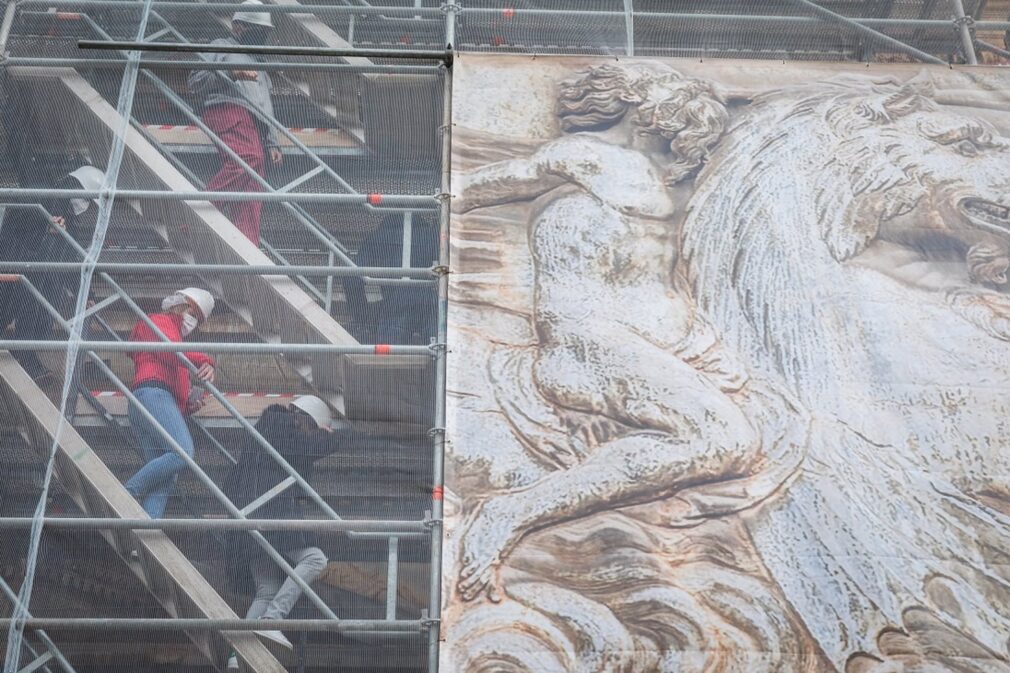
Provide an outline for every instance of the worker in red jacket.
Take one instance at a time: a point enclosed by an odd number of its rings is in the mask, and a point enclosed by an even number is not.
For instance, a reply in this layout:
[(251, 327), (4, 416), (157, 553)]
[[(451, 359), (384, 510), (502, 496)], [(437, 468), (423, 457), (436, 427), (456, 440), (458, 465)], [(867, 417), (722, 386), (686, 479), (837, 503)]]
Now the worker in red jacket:
[[(138, 352), (130, 354), (136, 368), (132, 388), (136, 399), (189, 456), (193, 456), (193, 442), (184, 417), (200, 409), (204, 404), (202, 395), (193, 393), (188, 369), (173, 352)], [(185, 461), (168, 444), (161, 432), (151, 424), (135, 403), (131, 402), (128, 411), (129, 420), (144, 454), (146, 463), (126, 484), (127, 490), (138, 500), (143, 499), (143, 507), (152, 519), (162, 518), (179, 472), (186, 467)], [(200, 288), (185, 288), (166, 298), (162, 303), (162, 312), (148, 315), (151, 321), (169, 341), (180, 342), (208, 319), (214, 307), (214, 299), (210, 293)], [(198, 368), (199, 381), (214, 382), (214, 360), (205, 353), (186, 352), (185, 356)], [(143, 319), (134, 325), (130, 338), (130, 342), (157, 342), (162, 340)]]

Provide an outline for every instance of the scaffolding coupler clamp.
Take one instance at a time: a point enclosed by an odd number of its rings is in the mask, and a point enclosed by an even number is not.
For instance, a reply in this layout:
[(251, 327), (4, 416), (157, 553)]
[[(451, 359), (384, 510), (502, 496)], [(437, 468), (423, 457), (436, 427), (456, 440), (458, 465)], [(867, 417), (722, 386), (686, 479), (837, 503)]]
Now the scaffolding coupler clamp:
[(451, 273), (450, 269), (448, 265), (436, 265), (431, 266), (431, 273), (439, 277), (450, 274)]
[(974, 29), (975, 20), (973, 16), (967, 14), (962, 16), (956, 17), (953, 20), (954, 25), (959, 29), (966, 25), (970, 29)]
[(429, 344), (428, 348), (431, 353), (431, 357), (437, 357), (443, 354), (447, 351), (447, 345), (444, 343), (436, 343), (438, 342)]
[(459, 13), (463, 11), (463, 7), (454, 0), (443, 0), (439, 8), (441, 12), (446, 14), (453, 13)]
[(442, 526), (443, 520), (438, 518), (426, 517), (422, 522), (423, 527), (424, 525), (428, 530), (433, 530)]
[(434, 439), (435, 437), (440, 435), (444, 437), (446, 430), (444, 427), (433, 427), (428, 430), (426, 434), (429, 438)]
[(431, 629), (433, 628), (437, 630), (440, 626), (441, 619), (427, 617), (420, 620), (422, 629)]

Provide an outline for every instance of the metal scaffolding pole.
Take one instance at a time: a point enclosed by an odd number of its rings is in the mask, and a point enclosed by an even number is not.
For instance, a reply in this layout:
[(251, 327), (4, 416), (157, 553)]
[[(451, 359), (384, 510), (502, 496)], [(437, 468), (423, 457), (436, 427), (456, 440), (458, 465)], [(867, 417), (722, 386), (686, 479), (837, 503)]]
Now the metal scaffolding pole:
[[(216, 275), (311, 276), (355, 277), (362, 276), (396, 280), (405, 277), (409, 280), (425, 279), (432, 283), (438, 276), (432, 268), (414, 267), (348, 267), (209, 264), (131, 263), (98, 262), (88, 266), (99, 272), (145, 275), (167, 275), (174, 276), (198, 274)], [(23, 273), (42, 271), (78, 273), (84, 264), (71, 262), (34, 262), (0, 261), (0, 274)]]
[(916, 48), (902, 42), (849, 18), (825, 8), (810, 0), (787, 0), (792, 4), (806, 9), (828, 22), (836, 23), (846, 27), (876, 42), (887, 45), (898, 50), (911, 55), (924, 62), (942, 65), (947, 65), (946, 62)]
[[(259, 631), (264, 630), (309, 631), (340, 633), (400, 633), (421, 632), (426, 626), (422, 620), (360, 620), (322, 619), (242, 619), (158, 618), (48, 618), (32, 618), (25, 620), (25, 628), (56, 630), (63, 629), (105, 631), (149, 631), (164, 632), (187, 631)], [(14, 620), (6, 618), (0, 620), (0, 628), (7, 629)]]
[[(412, 7), (364, 5), (360, 6), (307, 4), (283, 5), (265, 4), (256, 10), (272, 14), (313, 14), (356, 15), (421, 16), (442, 17), (442, 10), (436, 7)], [(142, 3), (117, 0), (18, 0), (18, 4), (29, 6), (94, 8), (128, 10), (141, 7)], [(202, 10), (226, 13), (230, 16), (235, 10), (234, 3), (210, 2), (197, 3), (175, 0), (157, 0), (151, 4), (155, 10), (176, 10), (188, 12)]]
[(373, 205), (379, 202), (389, 205), (405, 207), (431, 208), (436, 207), (438, 202), (436, 196), (393, 194), (333, 194), (249, 192), (218, 192), (196, 191), (190, 192), (158, 190), (119, 190), (53, 189), (27, 188), (0, 188), (0, 200), (29, 204), (45, 199), (94, 199), (115, 196), (122, 199), (143, 199), (196, 202), (217, 201), (245, 201), (334, 204), (341, 205)]
[[(409, 74), (434, 75), (439, 72), (438, 65), (368, 64), (283, 62), (268, 61), (256, 63), (256, 71), (322, 71), (329, 72), (344, 71), (365, 74)], [(116, 69), (125, 67), (126, 60), (117, 58), (105, 59), (81, 58), (10, 57), (3, 61), (6, 66)], [(141, 68), (176, 70), (221, 70), (221, 65), (204, 61), (186, 61), (155, 59), (141, 59), (137, 62)]]
[(962, 0), (951, 0), (951, 4), (955, 15), (955, 23), (958, 28), (961, 40), (963, 53), (969, 65), (977, 65), (978, 61), (972, 32), (973, 18), (965, 14)]
[[(173, 531), (283, 531), (308, 531), (330, 533), (360, 532), (399, 533), (427, 533), (434, 521), (428, 520), (419, 521), (323, 519), (302, 520), (244, 519), (117, 519), (86, 517), (74, 517), (58, 518), (50, 517), (41, 520), (44, 528), (70, 530), (150, 530)], [(25, 517), (0, 518), (0, 529), (18, 529), (32, 526), (33, 519)]]
[(624, 16), (626, 39), (626, 54), (630, 57), (635, 56), (635, 35), (634, 24), (635, 14), (633, 6), (633, 0), (624, 0)]
[[(32, 630), (63, 670), (67, 673), (77, 673), (73, 667), (48, 635), (45, 630), (37, 628)], [(0, 588), (7, 599), (14, 605), (18, 605), (19, 599), (17, 595), (2, 577), (0, 577)], [(28, 620), (32, 620), (32, 616), (29, 611), (26, 615)]]
[[(383, 344), (373, 345), (345, 346), (322, 344), (290, 344), (210, 342), (142, 342), (103, 341), (81, 341), (78, 346), (82, 349), (106, 352), (133, 353), (140, 352), (158, 352), (181, 353), (192, 351), (219, 353), (279, 354), (388, 355), (431, 355), (431, 346), (387, 345)], [(33, 350), (49, 352), (66, 351), (70, 346), (69, 342), (52, 340), (0, 340), (0, 350)]]
[(215, 53), (261, 55), (306, 56), (333, 58), (357, 57), (362, 58), (387, 58), (409, 60), (421, 60), (452, 61), (452, 51), (397, 49), (337, 49), (322, 47), (220, 45), (208, 44), (188, 44), (108, 40), (80, 40), (76, 43), (79, 49), (138, 51), (188, 53)]
[[(435, 403), (433, 425), (430, 431), (432, 443), (432, 470), (433, 480), (430, 518), (440, 523), (443, 519), (444, 485), (444, 464), (446, 429), (447, 362), (448, 295), (450, 262), (451, 167), (452, 151), (452, 74), (450, 70), (443, 78), (442, 120), (441, 133), (441, 202), (439, 224), (438, 292), (437, 335), (433, 346), (435, 353)], [(441, 623), (442, 590), (441, 586), (443, 529), (442, 525), (433, 525), (431, 532), (431, 549), (428, 648), (428, 673), (438, 673)], [(457, 7), (454, 1), (447, 4), (446, 21), (446, 35), (454, 35)], [(445, 67), (451, 70), (451, 61)]]

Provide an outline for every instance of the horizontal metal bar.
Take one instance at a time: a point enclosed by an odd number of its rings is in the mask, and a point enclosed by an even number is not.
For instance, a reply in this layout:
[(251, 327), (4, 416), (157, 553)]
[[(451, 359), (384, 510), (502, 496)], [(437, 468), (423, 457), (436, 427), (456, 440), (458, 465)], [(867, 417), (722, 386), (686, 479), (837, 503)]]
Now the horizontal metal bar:
[[(760, 24), (811, 25), (823, 23), (822, 20), (806, 16), (783, 15), (711, 13), (647, 11), (633, 11), (634, 20), (660, 20), (690, 23), (734, 22)], [(551, 18), (574, 18), (583, 17), (624, 21), (626, 15), (625, 11), (604, 10), (554, 9), (534, 8), (509, 8), (506, 15), (513, 19), (524, 17)], [(868, 26), (877, 27), (906, 28), (938, 28), (949, 29), (952, 23), (951, 19), (895, 19), (864, 17), (850, 17), (855, 21)], [(505, 10), (501, 8), (488, 8), (466, 7), (463, 14), (471, 17), (477, 15), (500, 17)]]
[[(152, 530), (175, 531), (287, 531), (347, 532), (392, 533), (399, 532), (424, 533), (430, 530), (430, 522), (405, 520), (399, 521), (314, 519), (310, 520), (242, 519), (117, 519), (86, 517), (70, 517), (54, 518), (41, 519), (44, 528), (78, 530)], [(34, 520), (29, 517), (0, 518), (0, 530), (31, 527)]]
[[(747, 24), (812, 25), (824, 22), (813, 17), (785, 15), (705, 13), (649, 11), (634, 11), (635, 20), (660, 20), (682, 22), (737, 22)], [(433, 16), (441, 14), (441, 8), (408, 7), (348, 6), (297, 4), (293, 5), (265, 5), (257, 10), (273, 14), (355, 15), (416, 16)], [(467, 16), (507, 17), (512, 20), (526, 17), (619, 19), (623, 21), (625, 15), (624, 11), (602, 10), (524, 8), (492, 8), (464, 7), (462, 13)], [(950, 29), (952, 19), (914, 19), (863, 17), (848, 17), (868, 27), (902, 29), (918, 29), (927, 28)], [(47, 7), (141, 9), (143, 2), (132, 3), (118, 0), (19, 0), (18, 6), (43, 6)], [(153, 8), (188, 11), (196, 9), (231, 13), (235, 9), (233, 4), (208, 2), (197, 5), (187, 2), (166, 0), (153, 2)], [(1010, 28), (1010, 21), (976, 21), (973, 25), (980, 30), (1005, 30)]]
[[(358, 73), (425, 74), (436, 75), (441, 72), (440, 66), (432, 65), (375, 64), (339, 63), (271, 62), (257, 62), (253, 68), (258, 71), (347, 71)], [(80, 58), (11, 57), (3, 60), (4, 66), (17, 67), (47, 67), (117, 69), (126, 67), (128, 61), (119, 58), (101, 59)], [(141, 68), (176, 70), (221, 70), (221, 64), (202, 61), (182, 61), (159, 59), (142, 59), (136, 61)]]
[[(99, 262), (88, 266), (97, 272), (144, 275), (189, 275), (194, 274), (287, 276), (297, 275), (327, 277), (355, 277), (364, 276), (377, 278), (398, 279), (402, 277), (420, 279), (434, 279), (436, 275), (433, 269), (418, 267), (405, 268), (399, 267), (352, 267), (256, 265), (226, 264), (217, 264), (125, 263)], [(0, 261), (0, 273), (26, 273), (39, 271), (78, 272), (86, 262), (38, 262)]]
[[(193, 342), (128, 342), (106, 341), (82, 341), (75, 344), (79, 349), (108, 352), (185, 352), (282, 354), (295, 354), (299, 355), (320, 354), (369, 355), (373, 354), (392, 355), (432, 355), (429, 346), (385, 345), (342, 346), (327, 344), (283, 344), (261, 343)], [(66, 351), (70, 344), (64, 341), (30, 340), (0, 340), (0, 350)]]
[[(442, 10), (437, 7), (412, 7), (324, 5), (311, 4), (279, 5), (265, 4), (256, 11), (274, 14), (340, 14), (369, 15), (420, 15), (443, 16)], [(71, 7), (121, 9), (142, 9), (146, 3), (120, 0), (18, 0), (17, 5), (22, 6)], [(177, 10), (189, 12), (196, 10), (219, 11), (231, 14), (236, 10), (235, 4), (218, 2), (195, 3), (176, 0), (157, 0), (150, 5), (157, 10)]]
[(220, 192), (148, 190), (89, 190), (22, 188), (0, 188), (0, 200), (20, 202), (30, 202), (50, 198), (68, 199), (72, 198), (93, 199), (114, 195), (123, 199), (153, 199), (183, 201), (248, 201), (304, 203), (326, 203), (348, 205), (375, 205), (380, 202), (384, 205), (429, 208), (434, 209), (439, 204), (436, 195), (370, 194), (335, 194), (331, 193), (313, 194), (307, 193), (285, 194), (258, 192)]
[[(26, 628), (54, 630), (71, 629), (106, 631), (250, 631), (278, 629), (286, 631), (306, 631), (371, 633), (396, 632), (420, 632), (426, 629), (429, 623), (421, 620), (352, 620), (330, 619), (248, 619), (152, 618), (30, 618), (24, 621)], [(14, 620), (6, 618), (0, 620), (0, 629), (8, 629)]]
[[(276, 5), (267, 4), (256, 10), (272, 14), (357, 15), (411, 16), (442, 16), (442, 9), (437, 7), (394, 7), (327, 5), (310, 4)], [(812, 17), (751, 14), (698, 13), (650, 11), (634, 11), (634, 19), (662, 19), (683, 22), (739, 21), (743, 23), (814, 24), (820, 22)], [(461, 12), (466, 16), (506, 17), (512, 19), (531, 17), (624, 19), (625, 12), (612, 10), (550, 9), (535, 8), (503, 7), (494, 8), (464, 7)], [(47, 7), (141, 9), (144, 3), (116, 0), (18, 0), (18, 6), (43, 6)], [(910, 28), (949, 27), (952, 22), (947, 19), (915, 19), (850, 17), (855, 21), (868, 26), (891, 28)], [(195, 9), (231, 13), (235, 10), (234, 4), (217, 2), (195, 3), (172, 0), (156, 0), (151, 4), (155, 10), (191, 11)], [(983, 30), (1002, 30), (1010, 28), (1010, 21), (977, 21), (974, 25)]]
[(190, 53), (213, 53), (265, 55), (309, 56), (346, 58), (350, 57), (373, 58), (394, 58), (408, 60), (434, 60), (452, 62), (452, 51), (393, 49), (338, 49), (322, 47), (264, 46), (198, 44), (164, 43), (127, 41), (81, 40), (76, 42), (79, 49)]

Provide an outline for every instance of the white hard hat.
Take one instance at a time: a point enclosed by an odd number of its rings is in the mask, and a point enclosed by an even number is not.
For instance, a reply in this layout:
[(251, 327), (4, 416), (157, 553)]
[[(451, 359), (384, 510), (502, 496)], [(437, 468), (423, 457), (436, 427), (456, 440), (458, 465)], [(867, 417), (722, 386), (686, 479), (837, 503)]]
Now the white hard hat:
[(202, 314), (202, 318), (201, 322), (205, 322), (209, 318), (213, 311), (215, 305), (215, 301), (211, 293), (204, 289), (191, 287), (179, 291), (179, 294), (193, 301), (197, 306)]
[(291, 406), (297, 408), (312, 417), (320, 428), (326, 428), (330, 427), (332, 420), (332, 415), (329, 407), (323, 400), (316, 396), (312, 395), (304, 395), (298, 397), (290, 403)]
[[(84, 165), (69, 173), (69, 176), (73, 178), (80, 184), (83, 189), (96, 191), (100, 189), (105, 179), (105, 175), (103, 171), (91, 165)], [(92, 200), (97, 204), (99, 200), (96, 198)]]
[[(232, 18), (232, 22), (239, 22), (266, 27), (272, 29), (274, 27), (269, 12), (243, 11), (237, 11)], [(254, 6), (263, 6), (262, 0), (245, 0), (240, 4), (247, 7)]]

